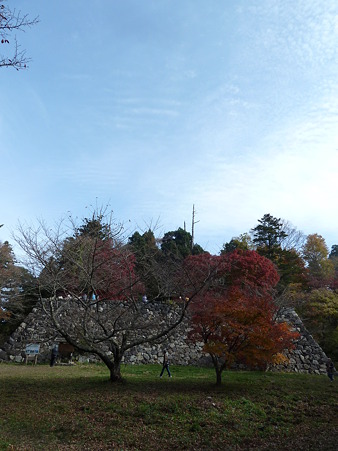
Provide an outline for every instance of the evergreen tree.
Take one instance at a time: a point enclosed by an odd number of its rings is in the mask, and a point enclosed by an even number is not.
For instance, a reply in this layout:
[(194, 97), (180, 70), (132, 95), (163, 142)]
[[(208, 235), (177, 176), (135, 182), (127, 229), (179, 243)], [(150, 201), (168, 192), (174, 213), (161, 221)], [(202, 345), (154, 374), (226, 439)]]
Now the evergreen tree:
[[(279, 293), (283, 292), (285, 288), (291, 284), (299, 284), (304, 287), (306, 280), (306, 273), (304, 261), (299, 254), (294, 248), (282, 248), (282, 244), (289, 235), (285, 232), (285, 221), (274, 217), (269, 214), (265, 214), (259, 221), (258, 219), (259, 224), (251, 230), (253, 237), (253, 243), (256, 244), (258, 253), (272, 261), (277, 267), (280, 278), (277, 288)], [(294, 229), (290, 231), (294, 234)]]
[(197, 255), (201, 254), (205, 252), (201, 246), (196, 244), (192, 247), (192, 235), (188, 232), (181, 228), (179, 228), (175, 231), (166, 232), (162, 240), (161, 249), (164, 256), (169, 257), (175, 259), (182, 260), (190, 255)]
[(262, 219), (258, 220), (259, 224), (254, 228), (251, 231), (253, 235), (253, 241), (257, 246), (257, 251), (262, 255), (268, 258), (273, 261), (276, 249), (278, 249), (283, 238), (284, 238), (288, 235), (282, 230), (283, 224), (280, 218), (275, 218), (269, 214), (265, 214)]

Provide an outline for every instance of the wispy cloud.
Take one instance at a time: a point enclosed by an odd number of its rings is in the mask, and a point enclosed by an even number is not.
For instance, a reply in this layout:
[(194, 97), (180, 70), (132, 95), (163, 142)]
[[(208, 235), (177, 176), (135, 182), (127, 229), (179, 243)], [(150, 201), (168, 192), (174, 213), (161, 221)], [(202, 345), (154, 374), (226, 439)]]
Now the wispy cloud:
[[(31, 37), (38, 56), (31, 70), (19, 78), (4, 72), (1, 86), (2, 112), (0, 117), (1, 153), (7, 168), (3, 181), (8, 189), (3, 206), (4, 215), (45, 213), (51, 216), (59, 209), (79, 208), (98, 196), (104, 202), (109, 199), (121, 217), (143, 222), (160, 216), (165, 227), (174, 228), (190, 222), (192, 203), (198, 212), (197, 240), (215, 247), (254, 226), (258, 218), (267, 212), (289, 220), (305, 232), (327, 233), (331, 241), (335, 240), (338, 215), (336, 208), (338, 129), (338, 5), (336, 0), (262, 0), (258, 2), (228, 2), (182, 1), (176, 9), (168, 2), (108, 2), (104, 7), (97, 1), (93, 10), (77, 9), (76, 28), (70, 28), (70, 16), (39, 0), (45, 19)], [(68, 45), (60, 45), (60, 35)]]

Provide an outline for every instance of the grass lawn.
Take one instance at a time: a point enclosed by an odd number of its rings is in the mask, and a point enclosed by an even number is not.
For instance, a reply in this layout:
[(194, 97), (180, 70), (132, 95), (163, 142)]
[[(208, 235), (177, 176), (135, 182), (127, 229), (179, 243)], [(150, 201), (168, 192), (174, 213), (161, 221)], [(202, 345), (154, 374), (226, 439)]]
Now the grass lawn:
[(0, 364), (0, 450), (226, 450), (336, 450), (338, 442), (338, 379), (332, 383), (324, 376), (251, 372), (224, 372), (222, 387), (215, 387), (215, 374), (213, 370), (189, 367), (171, 367), (173, 378), (159, 378), (160, 367), (155, 365), (139, 366), (125, 366), (122, 371), (127, 383), (113, 385), (108, 380), (109, 373), (103, 365), (58, 366), (51, 368), (45, 365), (28, 365)]

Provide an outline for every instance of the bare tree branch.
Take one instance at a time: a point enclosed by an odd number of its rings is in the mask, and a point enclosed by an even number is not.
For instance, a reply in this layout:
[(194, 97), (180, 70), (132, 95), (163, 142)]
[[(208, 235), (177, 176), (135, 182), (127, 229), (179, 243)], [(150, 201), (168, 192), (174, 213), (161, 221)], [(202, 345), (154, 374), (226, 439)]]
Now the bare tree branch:
[[(142, 344), (159, 342), (171, 335), (184, 319), (190, 303), (202, 288), (201, 284), (194, 285), (186, 267), (179, 261), (168, 258), (159, 259), (157, 254), (144, 255), (147, 262), (146, 270), (140, 273), (135, 272), (135, 257), (130, 246), (125, 244), (121, 226), (97, 211), (89, 220), (85, 219), (83, 224), (79, 226), (76, 220), (70, 217), (65, 221), (61, 221), (52, 229), (41, 221), (36, 229), (20, 225), (14, 239), (26, 253), (28, 266), (34, 268), (39, 281), (42, 301), (44, 310), (57, 331), (71, 344), (81, 351), (98, 355), (109, 369), (112, 381), (121, 380), (120, 367), (121, 361), (126, 351)], [(158, 294), (153, 290), (151, 298), (145, 301), (143, 297), (149, 276), (153, 286), (158, 288)]]
[[(12, 67), (18, 70), (26, 69), (31, 59), (26, 56), (25, 50), (21, 50), (20, 46), (17, 41), (15, 33), (18, 31), (24, 32), (26, 29), (31, 27), (39, 22), (39, 18), (37, 17), (30, 19), (28, 14), (23, 14), (15, 9), (11, 9), (5, 5), (5, 0), (3, 0), (0, 6), (0, 45), (4, 47), (2, 49), (6, 54), (0, 52), (0, 67)], [(11, 56), (6, 56), (9, 52)]]

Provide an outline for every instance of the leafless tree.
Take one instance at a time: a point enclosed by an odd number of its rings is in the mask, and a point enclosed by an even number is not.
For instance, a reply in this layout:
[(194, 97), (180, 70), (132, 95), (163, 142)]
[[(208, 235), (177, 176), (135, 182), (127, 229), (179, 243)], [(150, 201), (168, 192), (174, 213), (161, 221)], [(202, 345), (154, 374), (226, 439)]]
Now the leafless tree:
[(281, 230), (287, 235), (282, 239), (281, 244), (281, 248), (288, 250), (294, 249), (296, 251), (300, 254), (302, 248), (304, 244), (306, 239), (306, 235), (293, 226), (289, 221), (285, 220), (281, 220), (282, 226)]
[(27, 68), (30, 58), (26, 56), (26, 52), (20, 48), (15, 33), (18, 31), (24, 31), (39, 22), (39, 18), (37, 17), (30, 19), (28, 14), (24, 14), (20, 11), (8, 7), (5, 2), (7, 0), (3, 0), (0, 4), (0, 44), (2, 49), (5, 49), (5, 53), (0, 52), (0, 67), (12, 67), (17, 70), (21, 70)]
[(147, 272), (143, 272), (141, 279), (134, 270), (134, 256), (123, 238), (123, 228), (109, 220), (97, 211), (90, 220), (79, 226), (72, 219), (60, 222), (52, 229), (42, 222), (35, 228), (20, 225), (14, 238), (27, 255), (26, 266), (34, 271), (39, 281), (43, 308), (55, 328), (66, 340), (80, 351), (98, 356), (108, 366), (111, 381), (121, 381), (120, 367), (123, 356), (130, 349), (143, 344), (160, 342), (167, 338), (183, 321), (189, 304), (201, 287), (187, 286), (188, 277), (184, 273), (184, 266), (178, 264), (158, 267), (158, 263), (149, 265), (153, 286), (156, 281), (161, 297), (143, 298)]

